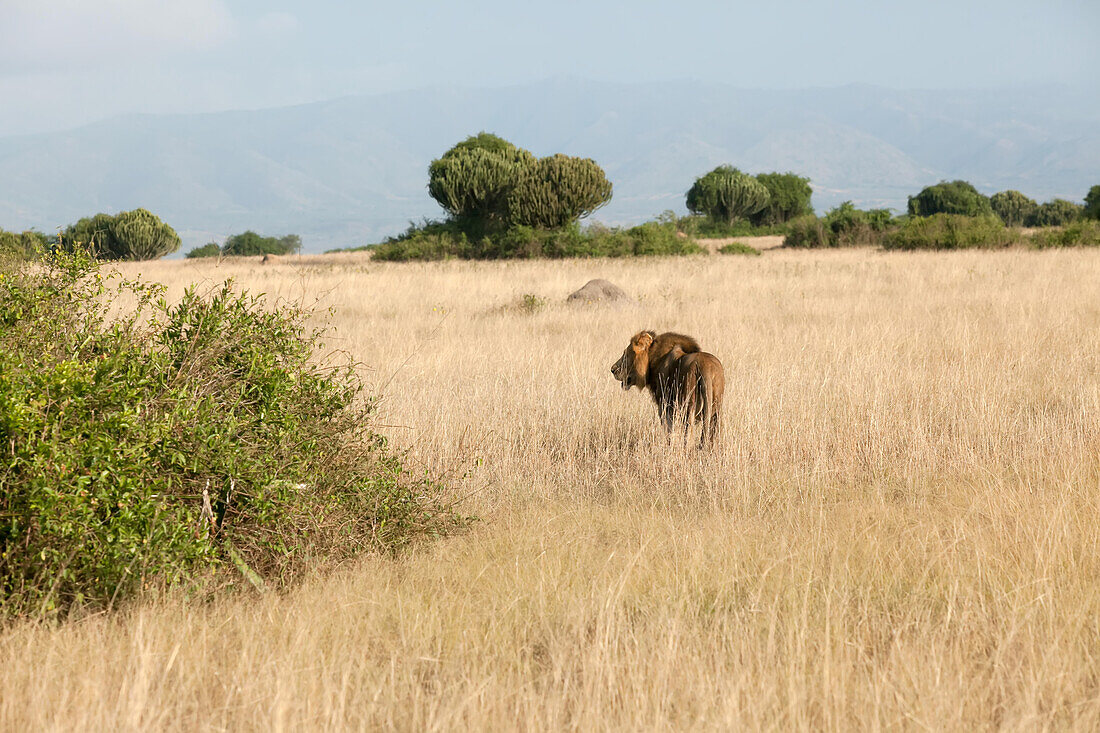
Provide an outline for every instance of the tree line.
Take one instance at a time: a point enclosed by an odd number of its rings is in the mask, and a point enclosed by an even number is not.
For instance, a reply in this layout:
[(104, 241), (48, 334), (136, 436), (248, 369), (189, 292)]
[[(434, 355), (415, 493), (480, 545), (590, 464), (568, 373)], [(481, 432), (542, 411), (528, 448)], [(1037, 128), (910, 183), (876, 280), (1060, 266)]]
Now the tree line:
[[(624, 229), (594, 226), (582, 231), (577, 224), (612, 200), (613, 185), (595, 160), (558, 153), (541, 158), (492, 133), (481, 132), (457, 143), (429, 164), (427, 190), (447, 215), (440, 221), (427, 221), (372, 247), (378, 259), (482, 258), (690, 253), (699, 249), (682, 237), (744, 235), (758, 233), (785, 234), (790, 246), (838, 246), (872, 241), (889, 230), (907, 226), (907, 219), (944, 215), (972, 219), (990, 218), (1007, 227), (1063, 227), (1076, 221), (1100, 219), (1100, 185), (1092, 186), (1082, 204), (1062, 199), (1039, 203), (1014, 189), (985, 196), (967, 181), (941, 181), (908, 198), (906, 213), (896, 217), (887, 209), (858, 210), (848, 201), (819, 218), (813, 212), (810, 179), (791, 172), (750, 175), (731, 165), (721, 165), (695, 179), (684, 198), (689, 217), (662, 216), (658, 221)], [(31, 230), (20, 234), (0, 231), (0, 251), (30, 256), (36, 251), (77, 246), (85, 247), (102, 259), (155, 259), (179, 250), (180, 238), (171, 227), (143, 208), (112, 215), (102, 213), (79, 220), (53, 238)], [(187, 258), (295, 253), (301, 250), (301, 239), (294, 234), (270, 238), (248, 231), (188, 251)]]

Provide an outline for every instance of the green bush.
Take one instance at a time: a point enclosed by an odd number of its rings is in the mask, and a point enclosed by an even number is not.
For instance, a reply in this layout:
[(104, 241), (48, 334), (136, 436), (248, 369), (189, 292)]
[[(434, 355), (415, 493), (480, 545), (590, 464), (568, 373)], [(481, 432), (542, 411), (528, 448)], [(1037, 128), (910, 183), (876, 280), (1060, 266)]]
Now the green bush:
[(221, 255), (221, 247), (215, 242), (210, 242), (205, 245), (198, 247), (192, 249), (185, 254), (185, 258), (200, 258), (217, 257)]
[(712, 219), (730, 224), (739, 219), (747, 219), (761, 211), (769, 204), (770, 196), (767, 187), (756, 179), (731, 166), (720, 166), (696, 179), (686, 195), (686, 208), (694, 214), (704, 215)]
[(830, 246), (836, 247), (857, 246), (869, 246), (881, 244), (884, 233), (893, 226), (893, 217), (888, 209), (861, 210), (856, 208), (847, 200), (827, 213), (823, 221)]
[(822, 220), (813, 214), (795, 218), (789, 224), (789, 230), (783, 242), (783, 247), (802, 248), (819, 248), (832, 246), (829, 235)]
[(971, 217), (949, 214), (936, 214), (928, 217), (911, 217), (895, 229), (886, 233), (883, 239), (883, 246), (887, 249), (945, 249), (1000, 248), (1022, 242), (1019, 230), (1006, 228), (997, 216)]
[(1066, 247), (1078, 247), (1082, 246), (1093, 247), (1100, 246), (1100, 222), (1094, 220), (1082, 219), (1057, 229), (1049, 229), (1036, 232), (1030, 237), (1030, 244), (1037, 248)]
[(399, 261), (457, 259), (511, 259), (583, 257), (611, 257), (696, 254), (704, 252), (693, 239), (679, 235), (674, 221), (656, 221), (624, 229), (593, 226), (585, 230), (575, 223), (556, 229), (548, 230), (519, 225), (474, 240), (454, 222), (432, 222), (410, 230), (373, 248), (372, 258), (383, 261)]
[(718, 248), (718, 252), (722, 254), (738, 254), (754, 256), (762, 255), (761, 251), (747, 244), (740, 242), (732, 242)]
[(1091, 187), (1084, 200), (1085, 204), (1083, 211), (1083, 216), (1090, 219), (1100, 220), (1100, 185), (1095, 185)]
[(70, 249), (76, 248), (91, 252), (98, 258), (108, 260), (145, 260), (156, 259), (179, 250), (180, 240), (174, 229), (147, 210), (139, 208), (131, 211), (122, 212), (114, 216), (102, 213), (82, 219), (67, 228), (61, 236), (63, 246)]
[(94, 256), (106, 259), (112, 259), (117, 247), (113, 241), (113, 237), (111, 232), (114, 216), (102, 213), (89, 217), (85, 217), (70, 225), (63, 231), (60, 237), (62, 248), (71, 249), (76, 248), (91, 252)]
[(1030, 227), (1040, 227), (1063, 226), (1081, 218), (1084, 209), (1081, 205), (1062, 199), (1054, 199), (1037, 206), (1033, 213), (1027, 218), (1026, 225)]
[(282, 237), (265, 237), (249, 230), (242, 233), (229, 236), (221, 249), (221, 254), (228, 256), (253, 256), (270, 254), (275, 255), (283, 255), (297, 253), (301, 247), (301, 241), (299, 236), (295, 234), (289, 234)]
[(822, 219), (812, 215), (797, 218), (791, 222), (789, 232), (784, 242), (784, 247), (811, 248), (881, 245), (884, 234), (897, 225), (888, 209), (859, 210), (849, 200), (830, 210)]
[(34, 259), (45, 253), (50, 247), (49, 240), (45, 234), (34, 230), (30, 230), (20, 233), (8, 232), (0, 229), (0, 257), (20, 259)]
[(994, 215), (989, 198), (983, 195), (967, 182), (960, 180), (950, 182), (943, 182), (924, 188), (918, 195), (908, 198), (908, 213), (912, 216), (929, 216), (942, 213), (976, 217)]
[(755, 226), (765, 226), (785, 223), (800, 216), (814, 213), (811, 203), (812, 192), (808, 178), (801, 177), (793, 173), (772, 173), (758, 174), (755, 178), (769, 191), (769, 199), (765, 207), (749, 218)]
[(743, 219), (730, 223), (715, 220), (706, 216), (696, 215), (691, 215), (672, 219), (676, 224), (679, 231), (691, 237), (704, 238), (715, 238), (784, 235), (788, 233), (790, 229), (789, 222), (769, 225), (756, 225), (749, 221)]
[(1030, 217), (1034, 215), (1037, 208), (1036, 202), (1018, 191), (1008, 190), (994, 194), (989, 200), (994, 213), (1008, 226), (1018, 227), (1024, 225)]
[(457, 520), (440, 502), (436, 485), (410, 476), (370, 426), (371, 402), (363, 402), (353, 367), (320, 366), (313, 359), (321, 334), (306, 327), (306, 313), (291, 307), (270, 308), (258, 297), (235, 293), (229, 284), (205, 297), (190, 289), (176, 306), (165, 304), (159, 287), (104, 277), (87, 256), (77, 251), (52, 253), (39, 266), (8, 266), (0, 275), (0, 579), (0, 610), (8, 614), (34, 614), (63, 609), (74, 603), (107, 606), (149, 587), (198, 582), (207, 577), (239, 578), (237, 569), (253, 583), (288, 580), (319, 561), (343, 558), (369, 548), (398, 548), (420, 534), (445, 530)]

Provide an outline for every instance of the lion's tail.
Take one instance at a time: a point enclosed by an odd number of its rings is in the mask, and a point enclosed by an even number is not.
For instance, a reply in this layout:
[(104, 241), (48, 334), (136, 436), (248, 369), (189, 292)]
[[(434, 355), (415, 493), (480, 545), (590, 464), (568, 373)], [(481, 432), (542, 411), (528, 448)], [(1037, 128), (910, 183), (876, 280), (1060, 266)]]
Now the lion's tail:
[(701, 418), (701, 444), (705, 445), (713, 441), (717, 435), (724, 388), (724, 378), (721, 372), (721, 366), (719, 361), (717, 370), (706, 370), (702, 372), (695, 386), (696, 392), (696, 400)]

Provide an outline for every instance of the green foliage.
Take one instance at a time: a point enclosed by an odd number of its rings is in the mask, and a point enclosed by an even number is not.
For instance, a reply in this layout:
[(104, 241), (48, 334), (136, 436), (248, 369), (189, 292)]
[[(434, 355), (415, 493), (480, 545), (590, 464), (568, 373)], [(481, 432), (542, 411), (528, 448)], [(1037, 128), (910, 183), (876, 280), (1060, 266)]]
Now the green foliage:
[(767, 187), (756, 179), (730, 166), (720, 166), (696, 180), (686, 196), (686, 205), (689, 212), (705, 215), (715, 220), (730, 223), (740, 219), (751, 217), (761, 211), (769, 204), (770, 196)]
[(758, 226), (781, 224), (798, 217), (814, 213), (811, 203), (812, 191), (808, 178), (801, 177), (793, 173), (773, 173), (758, 174), (755, 178), (768, 189), (769, 196), (767, 204), (760, 210), (750, 217), (751, 222)]
[(732, 242), (718, 248), (718, 252), (722, 254), (735, 254), (757, 256), (762, 255), (761, 251), (747, 244), (740, 242)]
[(1001, 248), (1022, 242), (1019, 231), (1007, 228), (997, 216), (972, 217), (950, 214), (936, 214), (928, 217), (911, 217), (898, 227), (884, 235), (883, 246), (887, 249), (942, 249)]
[(1040, 227), (1063, 226), (1079, 219), (1083, 213), (1083, 206), (1064, 199), (1054, 199), (1037, 206), (1035, 210), (1027, 220), (1026, 225), (1032, 227)]
[(122, 212), (114, 216), (102, 213), (84, 218), (66, 228), (61, 237), (62, 246), (69, 249), (85, 249), (101, 260), (147, 260), (159, 258), (179, 250), (180, 240), (174, 229), (147, 210), (139, 208), (131, 211)]
[(1036, 202), (1020, 192), (1015, 190), (1007, 190), (995, 194), (989, 199), (993, 211), (1007, 226), (1016, 227), (1023, 226), (1034, 214), (1037, 208)]
[(160, 287), (105, 277), (81, 250), (52, 253), (39, 264), (5, 269), (0, 276), (0, 610), (8, 614), (44, 614), (78, 603), (108, 606), (147, 587), (197, 582), (213, 571), (222, 578), (289, 579), (318, 560), (343, 558), (368, 548), (397, 548), (419, 534), (443, 530), (456, 520), (439, 502), (437, 486), (409, 476), (369, 426), (371, 403), (362, 401), (353, 366), (325, 367), (313, 361), (320, 334), (305, 327), (307, 314), (292, 307), (272, 308), (259, 297), (235, 293), (229, 283), (205, 297), (190, 289), (177, 306), (164, 303)]
[(510, 259), (582, 257), (624, 257), (628, 256), (697, 254), (704, 251), (693, 240), (679, 234), (674, 221), (656, 221), (624, 229), (594, 226), (583, 231), (577, 223), (554, 230), (548, 230), (519, 225), (478, 239), (471, 238), (454, 222), (432, 222), (410, 230), (375, 247), (371, 259), (383, 261), (404, 261), (452, 259)]
[(21, 233), (8, 232), (0, 229), (0, 258), (31, 259), (37, 258), (46, 252), (50, 246), (48, 237), (43, 233), (33, 230), (28, 230)]
[(827, 213), (823, 221), (830, 245), (834, 247), (881, 245), (883, 234), (890, 229), (893, 223), (893, 218), (888, 209), (861, 210), (856, 208), (847, 200)]
[(68, 249), (79, 248), (90, 252), (96, 257), (104, 259), (116, 259), (117, 247), (113, 240), (112, 229), (114, 217), (103, 212), (90, 217), (82, 218), (65, 229), (60, 236), (62, 246)]
[(210, 242), (205, 245), (198, 247), (192, 249), (185, 254), (185, 259), (198, 258), (217, 257), (221, 255), (221, 247), (215, 242)]
[(783, 247), (804, 248), (820, 248), (832, 246), (829, 235), (822, 220), (813, 214), (795, 218), (789, 224), (789, 230), (783, 242)]
[(228, 256), (252, 256), (269, 254), (276, 255), (294, 254), (301, 249), (301, 241), (299, 236), (295, 234), (289, 234), (282, 237), (265, 237), (249, 230), (242, 233), (229, 236), (221, 249), (221, 254)]
[(510, 142), (492, 133), (481, 131), (476, 135), (468, 137), (451, 148), (443, 157), (457, 155), (463, 152), (478, 149), (511, 155), (520, 149)]
[(950, 182), (942, 182), (925, 188), (919, 194), (908, 199), (908, 213), (912, 216), (929, 216), (942, 213), (976, 217), (993, 215), (990, 199), (978, 192), (970, 183), (960, 180)]
[(849, 200), (829, 211), (823, 219), (812, 215), (801, 217), (791, 222), (790, 229), (783, 246), (803, 248), (869, 246), (881, 244), (884, 234), (896, 226), (889, 209), (859, 210)]
[(506, 198), (509, 224), (548, 229), (564, 227), (586, 217), (609, 202), (612, 196), (612, 185), (595, 160), (558, 154), (540, 159), (522, 171)]
[(727, 237), (784, 235), (789, 232), (789, 223), (766, 225), (755, 225), (751, 222), (743, 219), (729, 223), (712, 219), (706, 216), (694, 215), (680, 217), (672, 216), (671, 220), (675, 222), (679, 231), (691, 237), (706, 238), (723, 238)]
[(1084, 200), (1085, 204), (1083, 211), (1083, 216), (1090, 219), (1100, 220), (1100, 185), (1095, 185), (1091, 187)]
[(113, 258), (128, 260), (145, 260), (156, 259), (178, 250), (181, 244), (179, 236), (173, 229), (147, 210), (139, 208), (128, 212), (122, 212), (115, 217), (111, 227), (111, 237), (113, 241)]
[(517, 147), (494, 135), (482, 133), (458, 144), (430, 164), (428, 192), (452, 217), (501, 222), (506, 214), (506, 199), (523, 172), (535, 164), (535, 157), (530, 152)]
[(1100, 222), (1088, 219), (1081, 219), (1063, 227), (1048, 229), (1036, 232), (1030, 237), (1030, 244), (1037, 248), (1066, 247), (1100, 247)]

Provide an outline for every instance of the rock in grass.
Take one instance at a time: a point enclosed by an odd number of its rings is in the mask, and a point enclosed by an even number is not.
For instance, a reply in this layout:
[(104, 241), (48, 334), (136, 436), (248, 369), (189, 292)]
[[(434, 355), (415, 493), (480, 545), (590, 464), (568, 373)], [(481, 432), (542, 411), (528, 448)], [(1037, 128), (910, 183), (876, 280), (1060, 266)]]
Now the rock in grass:
[(581, 288), (568, 296), (567, 303), (574, 304), (633, 304), (634, 300), (627, 295), (621, 288), (604, 279), (592, 279)]

